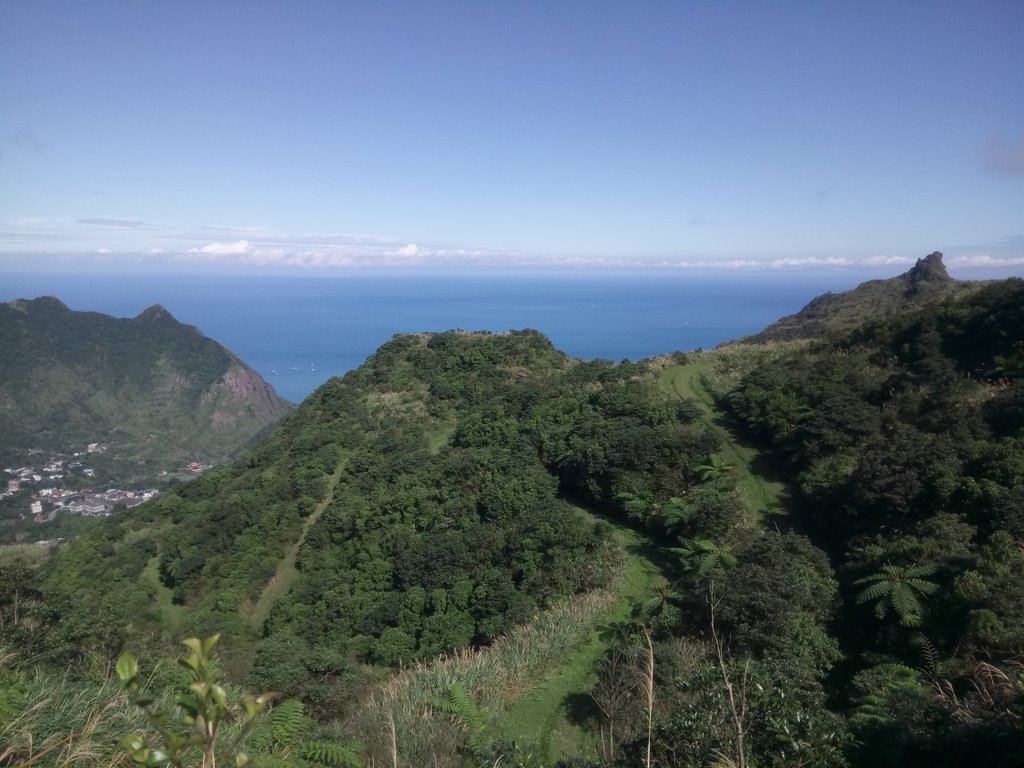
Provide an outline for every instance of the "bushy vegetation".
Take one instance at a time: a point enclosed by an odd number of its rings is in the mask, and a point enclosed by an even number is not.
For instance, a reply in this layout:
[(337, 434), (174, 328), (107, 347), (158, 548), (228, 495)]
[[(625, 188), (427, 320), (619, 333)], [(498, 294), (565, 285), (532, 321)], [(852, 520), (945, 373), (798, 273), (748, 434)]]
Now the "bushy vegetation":
[[(564, 765), (1013, 765), (1024, 746), (1024, 605), (1019, 598), (1024, 569), (1024, 391), (1024, 282), (1008, 281), (981, 287), (956, 302), (931, 303), (825, 339), (766, 347), (747, 346), (636, 363), (571, 361), (537, 333), (399, 335), (358, 370), (324, 385), (267, 440), (234, 464), (82, 533), (52, 559), (10, 557), (0, 577), (0, 635), (20, 656), (14, 670), (61, 669), (67, 685), (97, 685), (126, 645), (150, 659), (180, 635), (222, 633), (222, 661), (228, 680), (300, 699), (323, 733), (355, 738), (367, 764)], [(537, 697), (584, 646), (596, 662), (561, 700), (561, 721), (531, 738), (508, 726)], [(658, 571), (630, 610), (618, 610), (623, 574), (639, 562)], [(28, 700), (11, 696), (0, 724), (25, 715)]]
[(1024, 496), (1024, 423), (1021, 419), (1024, 322), (1024, 281), (1012, 280), (984, 287), (967, 300), (931, 306), (910, 317), (888, 318), (754, 370), (727, 399), (734, 413), (792, 473), (799, 490), (800, 520), (833, 557), (843, 598), (835, 632), (848, 656), (839, 690), (858, 744), (852, 755), (877, 765), (1013, 764), (1021, 748), (1021, 662), (1024, 658), (1024, 614), (1020, 606)]

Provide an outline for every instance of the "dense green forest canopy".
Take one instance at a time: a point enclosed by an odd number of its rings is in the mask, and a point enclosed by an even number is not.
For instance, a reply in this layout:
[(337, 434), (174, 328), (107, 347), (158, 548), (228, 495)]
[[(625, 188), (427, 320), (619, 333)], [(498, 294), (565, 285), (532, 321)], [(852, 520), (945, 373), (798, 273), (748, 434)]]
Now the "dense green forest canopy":
[[(59, 560), (51, 579), (83, 602), (93, 603), (121, 580), (128, 594), (118, 604), (156, 605), (151, 599), (165, 589), (186, 614), (185, 628), (196, 633), (226, 632), (228, 648), (255, 650), (255, 658), (239, 658), (238, 669), (267, 670), (270, 658), (309, 646), (388, 665), (471, 644), (485, 644), (559, 596), (588, 590), (605, 582), (616, 555), (608, 548), (606, 526), (575, 510), (569, 499), (612, 510), (623, 496), (677, 497), (700, 482), (695, 469), (718, 445), (710, 430), (695, 424), (687, 406), (662, 392), (643, 366), (571, 361), (535, 331), (498, 335), (454, 333), (396, 337), (357, 371), (323, 386), (267, 440), (244, 459), (165, 495), (140, 513), (124, 517), (79, 538)], [(266, 606), (276, 584), (275, 565), (302, 540), (294, 555), (297, 571), (288, 591)], [(150, 606), (140, 627), (162, 628), (162, 617)], [(92, 563), (97, 547), (112, 557)], [(147, 568), (155, 578), (139, 580)]]
[(1010, 764), (1020, 748), (1020, 665), (1024, 652), (1024, 606), (1021, 588), (1024, 570), (1024, 280), (1011, 280), (985, 286), (966, 300), (936, 304), (909, 316), (888, 318), (784, 356), (749, 373), (726, 400), (731, 411), (790, 473), (798, 489), (802, 526), (830, 554), (846, 598), (833, 630), (846, 649), (853, 678), (842, 692), (860, 730), (860, 750), (887, 764)]
[[(806, 342), (740, 347), (619, 364), (570, 360), (536, 332), (397, 335), (358, 370), (324, 385), (258, 447), (237, 461), (135, 511), (103, 521), (37, 565), (4, 565), (0, 636), (14, 653), (0, 727), (24, 717), (34, 688), (27, 669), (67, 670), (59, 685), (83, 685), (126, 647), (158, 656), (180, 635), (222, 633), (221, 660), (231, 680), (255, 690), (273, 689), (303, 702), (319, 734), (344, 741), (369, 764), (402, 764), (609, 765), (1015, 765), (1022, 748), (1024, 633), (1024, 281), (1010, 279)], [(584, 638), (517, 683), (480, 675), (480, 664), (541, 643), (541, 632)], [(641, 559), (661, 574), (625, 614), (565, 612), (584, 596), (625, 593)], [(557, 689), (555, 714), (524, 732), (521, 723)], [(578, 674), (570, 665), (584, 647), (594, 660)], [(551, 633), (543, 619), (557, 615), (564, 624)]]

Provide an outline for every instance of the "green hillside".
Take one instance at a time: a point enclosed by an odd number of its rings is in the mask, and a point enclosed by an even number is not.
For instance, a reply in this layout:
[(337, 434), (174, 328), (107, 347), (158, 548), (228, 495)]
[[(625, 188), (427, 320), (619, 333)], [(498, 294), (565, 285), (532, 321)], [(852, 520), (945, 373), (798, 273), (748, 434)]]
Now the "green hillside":
[(132, 319), (120, 319), (97, 313), (71, 311), (57, 299), (47, 297), (0, 304), (0, 460), (19, 466), (29, 450), (45, 453), (83, 451), (90, 442), (102, 447), (110, 465), (109, 474), (116, 478), (149, 477), (192, 461), (220, 461), (282, 417), (291, 409), (262, 378), (222, 346), (202, 335), (196, 328), (179, 323), (163, 307), (153, 306)]
[(980, 287), (981, 283), (954, 280), (948, 274), (938, 251), (916, 261), (915, 266), (903, 274), (892, 278), (868, 281), (849, 291), (837, 294), (827, 293), (815, 298), (796, 314), (783, 317), (758, 333), (742, 338), (737, 343), (760, 343), (798, 339), (820, 338), (832, 332), (845, 332), (868, 320), (917, 310), (943, 300), (966, 296)]
[[(1016, 765), (1024, 745), (1024, 616), (1019, 587), (1024, 577), (1024, 281), (1010, 279), (872, 320), (826, 338), (666, 356), (640, 363), (581, 362), (559, 353), (539, 332), (397, 335), (356, 371), (326, 383), (262, 443), (234, 462), (131, 512), (101, 522), (45, 559), (12, 550), (0, 563), (0, 638), (10, 650), (0, 694), (0, 738), (29, 733), (11, 754), (39, 765), (58, 764), (32, 747), (82, 730), (75, 717), (40, 704), (45, 690), (102, 691), (103, 668), (129, 647), (151, 666), (182, 636), (221, 633), (220, 662), (233, 684), (281, 693), (280, 718), (305, 706), (304, 733), (369, 765), (524, 766), (901, 766)], [(327, 749), (288, 752), (254, 736), (245, 748), (274, 765), (330, 765)], [(118, 746), (96, 742), (94, 765), (110, 765)], [(152, 684), (170, 691), (176, 679), (164, 672)]]

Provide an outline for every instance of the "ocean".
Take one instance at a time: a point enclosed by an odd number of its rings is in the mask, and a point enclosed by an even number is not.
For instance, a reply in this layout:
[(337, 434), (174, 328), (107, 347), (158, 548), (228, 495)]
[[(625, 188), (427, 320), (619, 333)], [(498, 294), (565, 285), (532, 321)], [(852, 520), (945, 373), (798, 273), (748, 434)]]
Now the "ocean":
[(562, 351), (583, 359), (636, 360), (671, 352), (708, 348), (756, 331), (784, 315), (797, 311), (817, 294), (851, 288), (858, 282), (848, 274), (805, 276), (766, 274), (715, 277), (668, 274), (602, 273), (579, 276), (555, 275), (257, 275), (0, 273), (0, 301), (54, 295), (73, 309), (130, 317), (159, 302), (180, 321), (198, 327), (204, 334), (226, 346), (263, 375), (284, 398), (298, 403), (329, 378), (357, 367), (394, 334), (456, 329), (500, 332), (528, 327), (541, 331)]

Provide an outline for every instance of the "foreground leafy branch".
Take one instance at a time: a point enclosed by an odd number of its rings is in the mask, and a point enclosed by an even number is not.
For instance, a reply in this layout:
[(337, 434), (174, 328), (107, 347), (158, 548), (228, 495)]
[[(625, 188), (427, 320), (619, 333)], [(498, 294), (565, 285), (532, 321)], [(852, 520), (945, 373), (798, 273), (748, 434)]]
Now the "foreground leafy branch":
[[(117, 662), (117, 671), (122, 687), (133, 696), (132, 702), (144, 711), (151, 726), (160, 736), (160, 744), (152, 747), (138, 735), (127, 735), (121, 743), (129, 752), (134, 763), (144, 766), (173, 766), (183, 768), (189, 755), (197, 751), (202, 754), (201, 768), (215, 768), (218, 740), (225, 725), (236, 725), (240, 728), (235, 740), (236, 748), (248, 732), (263, 709), (273, 698), (273, 694), (243, 697), (240, 710), (230, 702), (227, 692), (221, 684), (222, 675), (211, 655), (219, 639), (219, 634), (203, 640), (191, 638), (182, 641), (192, 652), (179, 662), (188, 670), (192, 679), (187, 691), (175, 699), (180, 712), (175, 718), (160, 710), (156, 699), (141, 691), (138, 662), (131, 653), (125, 652)], [(252, 764), (246, 753), (234, 750), (236, 768), (243, 768)]]

